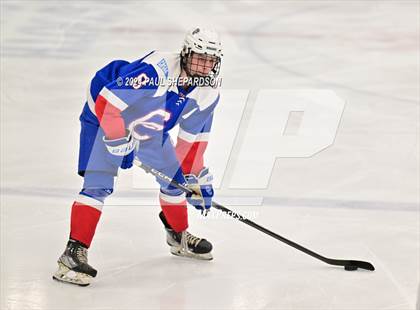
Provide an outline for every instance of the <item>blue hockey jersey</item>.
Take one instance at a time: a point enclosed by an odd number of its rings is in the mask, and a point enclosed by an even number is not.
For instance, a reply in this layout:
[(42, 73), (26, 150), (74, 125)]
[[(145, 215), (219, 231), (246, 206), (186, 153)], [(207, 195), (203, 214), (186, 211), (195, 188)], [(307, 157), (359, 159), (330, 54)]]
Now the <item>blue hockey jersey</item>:
[[(79, 173), (83, 174), (86, 170), (116, 172), (115, 166), (110, 165), (104, 158), (108, 155), (102, 140), (103, 136), (112, 139), (123, 137), (128, 129), (140, 143), (135, 155), (143, 162), (170, 175), (174, 175), (180, 166), (185, 173), (195, 173), (203, 167), (203, 154), (206, 147), (213, 117), (213, 112), (219, 100), (219, 92), (218, 88), (193, 86), (186, 89), (177, 83), (181, 70), (180, 55), (176, 53), (165, 53), (154, 51), (142, 58), (131, 63), (121, 60), (114, 61), (98, 71), (92, 80), (88, 88), (87, 100), (80, 118), (82, 125), (79, 164)], [(179, 125), (178, 137), (176, 147), (167, 133), (177, 125)], [(131, 166), (123, 163), (121, 167), (125, 168)]]

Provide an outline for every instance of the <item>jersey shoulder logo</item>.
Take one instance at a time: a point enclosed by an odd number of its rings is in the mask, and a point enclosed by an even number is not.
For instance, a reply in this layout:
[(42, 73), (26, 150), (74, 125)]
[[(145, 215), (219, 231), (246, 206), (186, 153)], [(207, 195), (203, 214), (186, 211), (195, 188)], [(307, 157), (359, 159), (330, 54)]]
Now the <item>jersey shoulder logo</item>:
[(157, 64), (158, 67), (161, 68), (164, 73), (166, 78), (168, 78), (168, 75), (169, 71), (167, 63), (165, 59), (161, 59)]

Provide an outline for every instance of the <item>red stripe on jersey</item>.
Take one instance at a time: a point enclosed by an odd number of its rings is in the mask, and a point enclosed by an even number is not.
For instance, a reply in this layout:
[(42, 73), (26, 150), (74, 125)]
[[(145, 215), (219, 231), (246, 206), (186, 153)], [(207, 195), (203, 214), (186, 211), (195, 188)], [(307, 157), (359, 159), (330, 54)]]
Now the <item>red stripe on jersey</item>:
[(178, 137), (177, 142), (176, 149), (176, 153), (178, 160), (181, 164), (181, 167), (184, 174), (193, 174), (198, 175), (201, 170), (203, 169), (204, 165), (204, 153), (209, 142), (203, 141), (195, 142), (191, 143), (184, 140)]
[(88, 205), (83, 204), (79, 202), (75, 201), (72, 206), (71, 217), (71, 227), (70, 238), (81, 242), (89, 247), (92, 241), (93, 237), (95, 233), (96, 227), (101, 215), (101, 211), (95, 208)]
[(117, 139), (125, 136), (125, 124), (123, 119), (121, 115), (121, 110), (117, 108), (100, 95), (99, 94), (95, 103), (95, 110), (96, 114), (101, 126), (104, 131), (107, 138), (110, 139)]

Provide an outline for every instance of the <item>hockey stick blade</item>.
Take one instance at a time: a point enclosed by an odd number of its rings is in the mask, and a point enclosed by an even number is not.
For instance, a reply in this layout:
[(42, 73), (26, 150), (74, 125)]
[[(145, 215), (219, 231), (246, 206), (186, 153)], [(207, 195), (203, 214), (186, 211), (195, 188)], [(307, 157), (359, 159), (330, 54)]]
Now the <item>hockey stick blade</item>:
[(371, 263), (363, 261), (353, 260), (346, 260), (328, 259), (325, 262), (331, 265), (339, 266), (343, 266), (347, 271), (351, 271), (359, 269), (363, 269), (371, 271), (375, 271), (375, 268)]
[[(369, 262), (354, 260), (344, 260), (327, 258), (300, 245), (299, 244), (279, 235), (233, 211), (213, 201), (212, 203), (212, 207), (226, 213), (233, 218), (238, 220), (292, 247), (324, 262), (330, 265), (343, 266), (346, 271), (353, 271), (359, 269), (363, 269), (371, 271), (375, 270), (374, 266)], [(133, 162), (134, 164), (142, 169), (147, 173), (149, 173), (165, 181), (188, 194), (194, 193), (193, 191), (186, 186), (175, 181), (161, 172), (144, 164), (136, 157)]]

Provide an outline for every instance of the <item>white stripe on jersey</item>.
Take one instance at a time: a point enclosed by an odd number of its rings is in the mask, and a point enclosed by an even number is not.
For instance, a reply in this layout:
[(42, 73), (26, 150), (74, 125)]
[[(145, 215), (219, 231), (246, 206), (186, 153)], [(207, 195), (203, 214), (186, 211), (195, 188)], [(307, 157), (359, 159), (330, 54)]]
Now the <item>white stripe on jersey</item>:
[(103, 87), (99, 94), (99, 95), (103, 97), (114, 106), (118, 108), (118, 109), (122, 111), (126, 109), (128, 106), (125, 102), (118, 97), (107, 88), (105, 87)]
[(186, 119), (194, 113), (197, 109), (198, 108), (195, 108), (193, 109), (181, 117), (184, 119)]
[(190, 133), (186, 131), (181, 128), (179, 128), (179, 130), (178, 137), (190, 143), (191, 143), (195, 142), (196, 138), (196, 135)]
[(196, 138), (196, 142), (205, 142), (209, 141), (209, 134), (211, 133), (201, 133), (197, 134)]
[(195, 134), (195, 135), (190, 133), (186, 131), (181, 128), (179, 128), (179, 130), (178, 137), (190, 143), (199, 142), (205, 142), (209, 141), (209, 133), (203, 133)]
[(203, 111), (214, 103), (219, 95), (219, 91), (220, 90), (209, 87), (196, 87), (192, 92), (187, 95), (187, 97), (196, 100), (198, 106), (200, 111)]
[(92, 113), (96, 116), (95, 107), (95, 103), (92, 97), (91, 92), (91, 83), (89, 83), (87, 91), (87, 102), (90, 109)]

